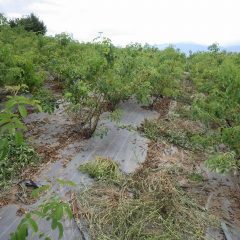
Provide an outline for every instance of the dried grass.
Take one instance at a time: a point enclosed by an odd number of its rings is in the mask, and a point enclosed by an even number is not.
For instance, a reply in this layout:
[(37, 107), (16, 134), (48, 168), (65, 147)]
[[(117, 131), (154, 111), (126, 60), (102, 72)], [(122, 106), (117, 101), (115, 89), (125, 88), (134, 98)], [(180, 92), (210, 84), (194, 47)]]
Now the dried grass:
[(205, 231), (211, 220), (204, 210), (188, 198), (186, 194), (178, 188), (172, 173), (166, 170), (153, 169), (142, 166), (133, 174), (124, 178), (117, 184), (99, 181), (91, 187), (82, 192), (78, 198), (78, 202), (80, 215), (88, 224), (90, 234), (92, 239), (101, 240), (113, 239), (116, 240), (167, 239), (205, 239)]

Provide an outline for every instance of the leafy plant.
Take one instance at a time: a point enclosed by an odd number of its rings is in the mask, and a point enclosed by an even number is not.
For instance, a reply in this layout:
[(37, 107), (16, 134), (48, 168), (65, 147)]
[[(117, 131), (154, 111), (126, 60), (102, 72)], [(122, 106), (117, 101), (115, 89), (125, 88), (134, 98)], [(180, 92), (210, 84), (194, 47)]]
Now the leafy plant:
[[(69, 203), (60, 199), (59, 197), (55, 196), (45, 200), (37, 209), (30, 212), (26, 213), (24, 217), (19, 224), (15, 232), (11, 234), (11, 240), (19, 240), (17, 239), (25, 240), (29, 239), (29, 237), (33, 238), (37, 236), (39, 238), (45, 238), (45, 240), (50, 240), (49, 234), (46, 232), (42, 232), (39, 228), (37, 219), (44, 220), (51, 223), (51, 229), (53, 230), (58, 229), (59, 234), (58, 239), (61, 239), (63, 236), (64, 228), (62, 222), (66, 215), (71, 221), (73, 217), (72, 211)], [(49, 190), (52, 187), (49, 185), (44, 185), (32, 191), (32, 197), (39, 197), (40, 194)], [(72, 187), (77, 185), (73, 182), (68, 180), (62, 179), (57, 179), (58, 184), (62, 185), (66, 185)]]
[(22, 96), (9, 96), (4, 109), (0, 113), (0, 162), (1, 168), (0, 172), (1, 188), (6, 186), (10, 183), (12, 179), (18, 175), (21, 169), (30, 164), (35, 164), (39, 159), (33, 148), (27, 146), (24, 140), (23, 133), (26, 129), (26, 127), (22, 119), (28, 115), (27, 106), (34, 107), (41, 111), (41, 108), (38, 101), (29, 99)]
[(233, 152), (225, 152), (227, 153), (217, 154), (209, 158), (205, 163), (208, 168), (213, 171), (215, 171), (219, 173), (226, 173), (237, 168), (237, 162), (235, 158), (235, 155), (237, 155)]
[(20, 239), (23, 240), (28, 239), (28, 238), (31, 232), (31, 237), (38, 236), (38, 238), (45, 238), (45, 240), (50, 240), (50, 238), (46, 232), (41, 232), (39, 229), (38, 224), (35, 219), (35, 217), (39, 217), (46, 220), (51, 222), (51, 229), (53, 230), (58, 229), (59, 234), (58, 239), (61, 239), (63, 236), (63, 231), (64, 231), (62, 222), (61, 221), (65, 215), (70, 219), (72, 219), (72, 212), (70, 207), (68, 203), (64, 202), (58, 198), (56, 197), (49, 200), (43, 204), (36, 210), (26, 214), (18, 226), (16, 232), (11, 234), (11, 240), (16, 240)]
[(26, 117), (28, 114), (28, 110), (27, 112), (26, 105), (28, 105), (34, 107), (41, 111), (42, 110), (40, 106), (38, 101), (34, 100), (31, 100), (22, 96), (10, 96), (9, 95), (8, 100), (5, 104), (5, 108), (0, 113), (0, 134), (1, 138), (0, 140), (1, 158), (4, 158), (6, 156), (8, 147), (8, 137), (14, 137), (17, 145), (21, 145), (24, 141), (23, 136), (23, 131), (27, 129), (26, 128), (22, 120), (22, 118)]
[(43, 111), (49, 113), (49, 114), (53, 113), (55, 109), (59, 107), (59, 106), (56, 99), (50, 91), (46, 89), (42, 88), (38, 90), (34, 93), (34, 99), (39, 101), (41, 107)]

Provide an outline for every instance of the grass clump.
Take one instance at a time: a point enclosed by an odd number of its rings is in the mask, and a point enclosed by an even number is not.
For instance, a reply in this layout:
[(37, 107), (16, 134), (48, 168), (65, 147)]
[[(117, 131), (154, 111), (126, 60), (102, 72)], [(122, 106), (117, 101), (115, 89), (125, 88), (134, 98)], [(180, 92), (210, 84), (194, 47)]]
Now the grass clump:
[(197, 183), (202, 182), (204, 181), (204, 178), (201, 174), (193, 172), (193, 173), (188, 174), (187, 178), (191, 181), (195, 182), (199, 182)]
[(121, 185), (111, 184), (106, 184), (106, 182), (99, 181), (79, 195), (78, 201), (80, 214), (86, 221), (91, 239), (102, 240), (156, 240), (167, 239), (171, 240), (184, 239), (204, 239), (206, 229), (210, 224), (209, 216), (182, 191), (178, 187), (171, 172), (164, 170), (154, 170), (150, 168), (142, 167), (138, 171), (131, 175), (125, 177)]
[(212, 156), (208, 159), (205, 161), (205, 165), (212, 171), (216, 171), (218, 173), (227, 173), (238, 168), (238, 166), (236, 158), (235, 159), (236, 154), (233, 152), (228, 152), (224, 153), (219, 153)]
[(119, 169), (118, 164), (111, 160), (112, 159), (101, 157), (97, 157), (96, 159), (86, 163), (82, 165), (80, 165), (79, 170), (90, 175), (92, 177), (98, 180), (105, 181), (118, 181), (122, 176), (122, 175)]

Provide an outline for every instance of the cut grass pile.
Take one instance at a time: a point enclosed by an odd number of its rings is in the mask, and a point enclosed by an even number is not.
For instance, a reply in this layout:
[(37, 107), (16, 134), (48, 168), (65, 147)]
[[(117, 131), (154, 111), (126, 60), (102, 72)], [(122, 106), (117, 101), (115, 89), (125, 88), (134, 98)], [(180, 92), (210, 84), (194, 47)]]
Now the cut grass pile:
[(96, 159), (80, 166), (79, 168), (81, 172), (87, 173), (92, 177), (98, 180), (104, 181), (108, 181), (115, 182), (119, 180), (122, 176), (122, 174), (119, 169), (118, 165), (115, 162), (108, 158), (98, 157), (96, 157)]
[(206, 134), (206, 129), (202, 127), (199, 123), (179, 118), (162, 118), (164, 119), (152, 120), (145, 120), (139, 130), (145, 134), (148, 138), (154, 141), (165, 139), (170, 143), (177, 145), (185, 149), (196, 151), (197, 150), (202, 150), (209, 146), (213, 146), (214, 136), (210, 135), (211, 134)]
[[(213, 222), (209, 217), (205, 210), (200, 207), (185, 194), (177, 185), (172, 172), (167, 170), (153, 169), (145, 166), (138, 169), (134, 174), (126, 176), (119, 174), (120, 171), (115, 169), (115, 163), (108, 159), (99, 159), (80, 167), (86, 172), (100, 180), (79, 195), (78, 200), (80, 215), (87, 223), (91, 239), (102, 240), (148, 240), (167, 239), (171, 240), (184, 239), (205, 239), (206, 228)], [(109, 174), (106, 170), (106, 165), (114, 166), (114, 170)], [(108, 181), (100, 181), (109, 179), (109, 176), (113, 176), (116, 183)], [(105, 179), (104, 174), (108, 174)]]

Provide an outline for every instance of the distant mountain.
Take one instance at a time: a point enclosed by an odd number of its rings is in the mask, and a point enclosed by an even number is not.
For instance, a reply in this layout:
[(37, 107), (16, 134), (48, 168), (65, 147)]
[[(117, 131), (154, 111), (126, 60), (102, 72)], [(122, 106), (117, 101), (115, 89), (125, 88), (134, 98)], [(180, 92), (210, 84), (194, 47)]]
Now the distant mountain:
[[(189, 54), (189, 51), (195, 52), (202, 51), (206, 51), (208, 50), (208, 46), (206, 45), (197, 44), (193, 43), (176, 43), (172, 44), (165, 44), (153, 45), (156, 47), (160, 49), (163, 49), (169, 46), (170, 45), (174, 46), (176, 48), (181, 50), (179, 51), (186, 53), (184, 54)], [(230, 52), (240, 52), (240, 44), (238, 45), (229, 45), (221, 46), (221, 49)]]
[(228, 51), (231, 52), (240, 52), (240, 45), (228, 45), (230, 46), (226, 46), (222, 47), (223, 49)]

